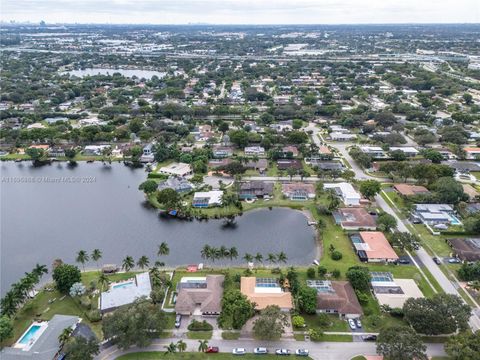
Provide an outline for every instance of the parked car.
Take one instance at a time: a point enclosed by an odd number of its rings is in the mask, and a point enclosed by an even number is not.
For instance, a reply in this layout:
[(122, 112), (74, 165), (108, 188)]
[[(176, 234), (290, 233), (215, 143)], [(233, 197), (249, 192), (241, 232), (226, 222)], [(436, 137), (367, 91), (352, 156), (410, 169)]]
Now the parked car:
[(457, 258), (449, 258), (448, 262), (452, 264), (456, 264), (461, 263), (461, 260)]
[(366, 336), (362, 336), (362, 340), (365, 341), (375, 341), (377, 340), (377, 336), (375, 335), (364, 335)]
[(217, 347), (209, 346), (206, 351), (206, 353), (217, 353), (219, 352), (219, 348)]
[(295, 355), (300, 356), (307, 356), (309, 355), (309, 351), (306, 349), (298, 349), (295, 351)]
[(410, 264), (410, 260), (406, 258), (400, 258), (398, 261), (399, 264)]
[(290, 350), (286, 349), (282, 349), (284, 348), (280, 349), (276, 349), (276, 352), (275, 350), (276, 355), (286, 356), (290, 355)]
[(232, 354), (235, 355), (245, 355), (246, 353), (246, 352), (245, 348), (235, 348), (232, 350)]
[(179, 328), (181, 324), (181, 320), (182, 316), (181, 315), (177, 315), (175, 319), (175, 328)]
[(348, 323), (350, 328), (353, 330), (357, 329), (356, 328), (356, 325), (353, 319), (348, 319)]
[(355, 321), (357, 328), (362, 328), (362, 324), (360, 320), (361, 319), (355, 319)]
[(254, 354), (260, 355), (263, 354), (268, 354), (268, 349), (264, 347), (258, 347), (254, 349)]
[(441, 263), (440, 259), (436, 257), (433, 257), (432, 260), (438, 265), (442, 264)]

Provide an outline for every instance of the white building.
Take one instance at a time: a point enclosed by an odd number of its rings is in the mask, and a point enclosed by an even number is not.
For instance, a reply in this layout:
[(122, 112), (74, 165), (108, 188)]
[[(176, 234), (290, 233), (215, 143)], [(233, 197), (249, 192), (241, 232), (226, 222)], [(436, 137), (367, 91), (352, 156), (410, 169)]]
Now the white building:
[(245, 147), (244, 150), (246, 156), (264, 156), (265, 154), (265, 150), (263, 147), (257, 146), (252, 146), (250, 147)]
[(356, 139), (357, 136), (354, 134), (338, 132), (333, 132), (329, 134), (330, 139), (333, 141), (348, 141)]
[(212, 206), (216, 206), (221, 205), (222, 201), (223, 191), (217, 190), (212, 190), (214, 191), (202, 192), (196, 192), (192, 201), (192, 206), (198, 208), (204, 208)]
[(413, 147), (390, 147), (390, 152), (397, 151), (402, 151), (406, 156), (410, 156), (412, 157), (418, 155), (419, 151)]
[(173, 163), (166, 166), (160, 168), (159, 173), (168, 175), (172, 175), (182, 177), (184, 177), (192, 174), (192, 169), (190, 165), (185, 163)]
[(361, 196), (353, 187), (350, 183), (344, 182), (339, 183), (334, 183), (324, 184), (324, 189), (333, 189), (337, 194), (337, 195), (341, 197), (343, 202), (346, 206), (358, 206), (360, 203)]

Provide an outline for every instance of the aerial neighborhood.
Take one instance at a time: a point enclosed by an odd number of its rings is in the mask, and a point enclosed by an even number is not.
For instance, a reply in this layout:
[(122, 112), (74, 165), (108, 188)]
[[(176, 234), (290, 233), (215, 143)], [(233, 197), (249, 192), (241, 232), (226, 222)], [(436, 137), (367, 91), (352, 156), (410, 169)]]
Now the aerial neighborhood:
[[(0, 359), (147, 359), (141, 351), (157, 351), (160, 359), (171, 359), (183, 352), (246, 354), (294, 355), (320, 359), (478, 359), (480, 336), (480, 58), (478, 25), (447, 26), (438, 34), (435, 26), (424, 25), (419, 31), (413, 25), (364, 27), (359, 32), (352, 27), (215, 27), (199, 25), (191, 28), (65, 25), (31, 25), (2, 25), (1, 53), (0, 146), (3, 191), (33, 197), (50, 188), (38, 179), (95, 174), (91, 185), (58, 185), (52, 198), (32, 207), (39, 221), (27, 226), (30, 216), (23, 212), (33, 199), (5, 197), (21, 209), (14, 221), (5, 220), (5, 227), (17, 227), (19, 236), (1, 238), (23, 253), (2, 247), (2, 281), (0, 311)], [(42, 248), (58, 227), (65, 228), (65, 238), (44, 249), (45, 257), (30, 257), (32, 249)], [(17, 185), (19, 175), (37, 182), (35, 189)], [(94, 214), (99, 221), (93, 225), (82, 220)], [(80, 190), (78, 203), (67, 195)], [(339, 349), (337, 358), (323, 346)], [(68, 208), (53, 206), (67, 200)]]

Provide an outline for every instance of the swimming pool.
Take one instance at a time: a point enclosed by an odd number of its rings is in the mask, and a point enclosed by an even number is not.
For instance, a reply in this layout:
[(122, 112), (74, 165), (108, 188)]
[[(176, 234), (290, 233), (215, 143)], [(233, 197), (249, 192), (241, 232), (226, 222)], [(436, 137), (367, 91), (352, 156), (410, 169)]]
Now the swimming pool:
[(27, 344), (34, 338), (36, 333), (41, 329), (41, 326), (39, 325), (32, 325), (24, 334), (20, 340), (19, 339), (18, 343), (23, 344)]
[(132, 281), (128, 282), (126, 282), (112, 285), (112, 289), (114, 289), (125, 288), (130, 287), (134, 285), (134, 282)]
[(457, 217), (453, 215), (449, 215), (450, 217), (450, 224), (453, 225), (461, 225), (462, 223)]

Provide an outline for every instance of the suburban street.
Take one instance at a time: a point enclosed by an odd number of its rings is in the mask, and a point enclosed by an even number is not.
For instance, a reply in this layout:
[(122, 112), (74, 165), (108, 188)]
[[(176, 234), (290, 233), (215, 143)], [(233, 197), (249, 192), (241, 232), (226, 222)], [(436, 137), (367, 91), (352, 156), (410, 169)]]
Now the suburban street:
[[(457, 289), (461, 286), (457, 283), (452, 283), (442, 271), (438, 265), (432, 260), (432, 258), (422, 246), (420, 249), (416, 251), (416, 255), (420, 261), (428, 270), (446, 293), (456, 295), (461, 297)], [(345, 142), (343, 142), (341, 143), (329, 144), (338, 149), (342, 156), (351, 165), (351, 170), (355, 172), (355, 179), (362, 180), (370, 179), (381, 180), (366, 174), (355, 162), (348, 153), (347, 148), (353, 144)], [(399, 231), (411, 233), (411, 232), (403, 221), (399, 217), (392, 207), (387, 203), (381, 195), (376, 195), (375, 200), (378, 206), (387, 213), (393, 216), (397, 221), (397, 227)], [(480, 309), (477, 308), (473, 310), (469, 323), (471, 328), (475, 331), (480, 329), (480, 320), (478, 313)], [(319, 147), (322, 141), (318, 138), (319, 128), (315, 126), (315, 124), (310, 123), (306, 129), (313, 131), (312, 138)], [(422, 271), (420, 266), (415, 262), (414, 262), (421, 272)]]
[[(232, 348), (241, 347), (245, 348), (247, 352), (252, 353), (254, 348), (262, 346), (268, 348), (271, 354), (278, 348), (286, 348), (292, 351), (303, 347), (309, 350), (310, 355), (313, 359), (332, 360), (348, 360), (357, 355), (363, 354), (370, 355), (376, 355), (376, 346), (374, 342), (321, 342), (317, 343), (309, 342), (301, 342), (293, 340), (284, 340), (276, 342), (270, 342), (251, 340), (209, 340), (209, 346), (218, 346), (221, 352), (231, 352)], [(180, 340), (177, 338), (156, 340), (151, 346), (142, 349), (132, 348), (126, 351), (122, 351), (115, 346), (102, 350), (100, 354), (95, 358), (98, 360), (113, 360), (124, 354), (141, 351), (165, 351), (164, 345)], [(440, 356), (445, 355), (443, 348), (443, 344), (427, 344), (427, 352), (429, 356)], [(187, 351), (198, 352), (198, 340), (184, 340), (187, 344)]]

